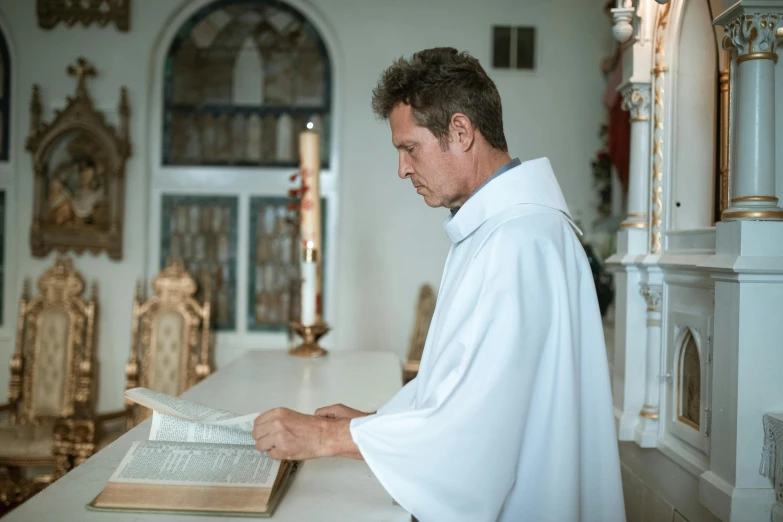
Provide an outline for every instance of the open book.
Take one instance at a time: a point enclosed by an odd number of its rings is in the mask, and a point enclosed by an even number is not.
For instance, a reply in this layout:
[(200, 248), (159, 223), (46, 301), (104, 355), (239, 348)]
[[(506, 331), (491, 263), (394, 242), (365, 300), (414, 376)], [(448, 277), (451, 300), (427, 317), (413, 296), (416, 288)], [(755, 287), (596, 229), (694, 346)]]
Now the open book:
[(265, 452), (257, 451), (251, 432), (258, 413), (242, 416), (143, 388), (134, 388), (125, 392), (126, 398), (153, 410), (149, 441), (135, 441), (102, 491), (89, 506), (94, 509), (115, 509), (141, 511), (271, 516), (296, 468), (296, 462), (272, 460)]

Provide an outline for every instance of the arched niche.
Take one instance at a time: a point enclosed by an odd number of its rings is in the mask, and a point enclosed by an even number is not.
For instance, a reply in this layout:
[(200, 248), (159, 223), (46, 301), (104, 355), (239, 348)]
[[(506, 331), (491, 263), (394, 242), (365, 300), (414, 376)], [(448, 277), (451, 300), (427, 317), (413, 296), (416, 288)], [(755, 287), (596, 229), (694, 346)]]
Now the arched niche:
[(685, 230), (712, 227), (719, 214), (716, 210), (720, 193), (719, 128), (720, 116), (719, 55), (719, 40), (712, 22), (715, 13), (722, 9), (718, 1), (704, 0), (690, 0), (672, 8), (680, 8), (678, 38), (671, 52), (677, 56), (673, 64), (671, 82), (673, 107), (671, 153), (669, 230)]
[[(294, 167), (298, 165), (297, 136), (315, 116), (328, 123), (332, 112), (330, 59), (322, 37), (311, 22), (294, 6), (275, 0), (217, 0), (201, 7), (182, 24), (171, 42), (165, 61), (162, 153), (163, 165), (204, 165)], [(329, 133), (322, 132), (323, 167), (329, 168)]]
[(688, 329), (680, 344), (677, 360), (677, 398), (675, 415), (678, 421), (692, 428), (698, 432), (702, 426), (701, 389), (701, 359), (696, 339), (690, 329)]

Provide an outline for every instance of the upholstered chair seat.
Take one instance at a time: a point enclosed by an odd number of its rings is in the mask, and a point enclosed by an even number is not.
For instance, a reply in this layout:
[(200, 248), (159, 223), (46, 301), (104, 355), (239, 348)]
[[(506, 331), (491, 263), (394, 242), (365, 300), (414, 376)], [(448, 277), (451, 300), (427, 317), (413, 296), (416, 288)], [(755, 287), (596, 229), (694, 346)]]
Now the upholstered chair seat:
[(0, 425), (0, 461), (21, 459), (53, 460), (54, 446), (54, 437), (53, 424), (47, 423), (36, 425), (31, 424), (9, 425)]

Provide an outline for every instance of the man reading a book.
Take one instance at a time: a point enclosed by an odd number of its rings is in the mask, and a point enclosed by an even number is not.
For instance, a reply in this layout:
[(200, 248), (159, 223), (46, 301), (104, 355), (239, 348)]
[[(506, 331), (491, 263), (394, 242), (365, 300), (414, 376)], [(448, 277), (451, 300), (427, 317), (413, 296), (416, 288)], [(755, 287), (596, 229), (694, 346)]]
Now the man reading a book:
[(557, 180), (547, 157), (522, 161), (510, 156), (503, 129), (501, 101), (495, 85), (475, 58), (451, 48), (428, 49), (396, 62), (383, 73), (373, 95), (374, 113), (390, 122), (392, 142), (399, 156), (398, 176), (410, 181), (429, 206), (448, 208), (445, 231), (452, 242), (418, 375), (381, 408), (370, 415), (339, 405), (319, 409), (313, 417), (284, 409), (268, 411), (256, 419), (253, 434), (257, 448), (277, 459), (305, 459), (332, 456), (363, 458), (392, 497), (422, 522), (571, 521), (619, 522), (625, 519), (605, 346), (592, 274)]

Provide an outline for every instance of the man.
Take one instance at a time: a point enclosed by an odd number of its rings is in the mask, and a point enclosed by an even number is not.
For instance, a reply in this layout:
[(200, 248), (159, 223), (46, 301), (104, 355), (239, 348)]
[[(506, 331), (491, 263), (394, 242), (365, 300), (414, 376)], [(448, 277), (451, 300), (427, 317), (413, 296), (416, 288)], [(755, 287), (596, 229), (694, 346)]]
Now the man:
[(444, 228), (452, 242), (418, 375), (377, 412), (369, 415), (340, 405), (319, 409), (313, 417), (278, 408), (258, 416), (253, 434), (258, 448), (276, 458), (305, 459), (326, 456), (362, 457), (393, 498), (422, 522), (546, 521), (559, 522), (580, 521), (617, 522), (625, 520), (604, 340), (592, 275), (560, 189), (546, 157), (523, 162), (510, 157), (503, 132), (501, 101), (495, 86), (475, 58), (447, 47), (416, 52), (410, 61), (400, 59), (384, 72), (373, 96), (374, 112), (391, 123), (392, 141), (399, 154), (399, 177), (410, 181), (429, 206), (451, 209)]

